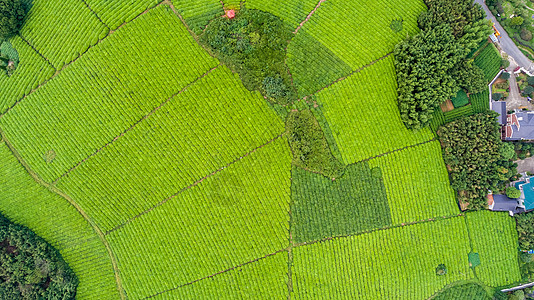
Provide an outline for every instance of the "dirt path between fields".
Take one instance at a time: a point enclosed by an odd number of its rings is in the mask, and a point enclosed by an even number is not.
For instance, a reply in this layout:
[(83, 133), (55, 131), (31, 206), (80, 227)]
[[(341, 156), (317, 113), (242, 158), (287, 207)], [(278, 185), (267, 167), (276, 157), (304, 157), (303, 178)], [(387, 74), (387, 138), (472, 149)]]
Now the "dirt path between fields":
[(52, 182), (53, 185), (56, 185), (59, 180), (66, 176), (88, 160), (96, 155), (122, 137), (127, 133), (132, 130), (143, 121), (147, 119), (164, 106), (175, 97), (179, 95), (185, 91), (191, 86), (215, 70), (220, 66), (220, 64), (206, 72), (202, 75), (191, 82), (182, 89), (176, 93), (172, 95), (140, 119), (133, 123), (130, 127), (126, 129), (117, 136), (116, 136), (110, 141), (76, 164), (65, 172)]
[(327, 0), (320, 0), (313, 10), (309, 13), (305, 19), (306, 20), (303, 20), (295, 30), (295, 31), (292, 33), (297, 34), (300, 29), (301, 29), (304, 24), (308, 22), (313, 15), (322, 4), (322, 3), (326, 1)]

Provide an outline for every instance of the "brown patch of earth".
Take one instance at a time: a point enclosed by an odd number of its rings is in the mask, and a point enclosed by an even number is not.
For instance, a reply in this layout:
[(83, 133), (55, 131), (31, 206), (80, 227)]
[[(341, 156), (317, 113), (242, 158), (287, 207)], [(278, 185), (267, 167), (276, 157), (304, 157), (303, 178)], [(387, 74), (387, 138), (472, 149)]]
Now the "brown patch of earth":
[(444, 112), (452, 111), (454, 108), (454, 106), (451, 100), (448, 100), (440, 104), (440, 107), (442, 111), (442, 112), (446, 113)]

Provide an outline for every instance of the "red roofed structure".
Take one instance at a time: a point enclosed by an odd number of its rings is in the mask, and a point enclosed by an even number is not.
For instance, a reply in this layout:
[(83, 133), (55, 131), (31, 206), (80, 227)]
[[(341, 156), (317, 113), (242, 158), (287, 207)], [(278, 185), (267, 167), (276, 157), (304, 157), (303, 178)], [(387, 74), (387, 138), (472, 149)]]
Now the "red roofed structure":
[(233, 19), (235, 16), (235, 10), (227, 10), (226, 13), (226, 17), (230, 18), (228, 19)]

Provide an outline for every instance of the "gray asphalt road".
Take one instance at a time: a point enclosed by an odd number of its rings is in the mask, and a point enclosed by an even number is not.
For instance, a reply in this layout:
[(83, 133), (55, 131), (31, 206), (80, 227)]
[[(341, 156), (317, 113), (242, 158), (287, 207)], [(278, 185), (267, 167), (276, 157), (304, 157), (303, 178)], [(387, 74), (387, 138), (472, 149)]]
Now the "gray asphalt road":
[(505, 52), (510, 56), (516, 61), (518, 65), (532, 72), (534, 71), (534, 63), (529, 60), (519, 49), (508, 35), (502, 26), (498, 22), (484, 2), (484, 0), (475, 0), (475, 2), (480, 4), (483, 8), (486, 13), (487, 19), (491, 20), (495, 25), (501, 34), (501, 36), (499, 39), (501, 48)]

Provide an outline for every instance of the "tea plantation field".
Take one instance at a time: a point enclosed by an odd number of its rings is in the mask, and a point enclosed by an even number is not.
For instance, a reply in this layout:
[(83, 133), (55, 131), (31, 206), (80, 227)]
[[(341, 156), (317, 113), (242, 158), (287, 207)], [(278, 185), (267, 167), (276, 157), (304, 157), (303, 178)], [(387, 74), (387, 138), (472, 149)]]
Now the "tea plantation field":
[[(0, 75), (0, 212), (14, 222), (27, 226), (58, 249), (80, 280), (76, 298), (80, 299), (426, 299), (458, 280), (476, 280), (495, 288), (520, 281), (514, 220), (506, 215), (489, 211), (460, 213), (436, 136), (430, 128), (414, 132), (405, 128), (398, 111), (393, 47), (409, 34), (417, 33), (417, 16), (426, 9), (423, 0), (365, 0), (361, 1), (323, 0), (267, 0), (227, 1), (205, 0), (142, 0), (120, 1), (96, 0), (34, 0), (21, 33), (9, 40), (21, 59), (13, 76)], [(222, 18), (229, 8), (263, 10), (279, 18), (293, 31), (284, 61), (298, 99), (287, 105), (275, 104), (259, 92), (245, 88), (242, 77), (204, 45), (199, 38), (213, 18)], [(311, 110), (322, 131), (317, 138), (327, 140), (329, 160), (337, 162), (339, 177), (329, 177), (294, 162), (297, 148), (289, 144), (296, 139), (286, 123), (287, 114)], [(403, 19), (403, 29), (396, 33), (389, 25), (393, 19)], [(469, 266), (471, 253), (479, 254), (480, 266)], [(439, 264), (447, 266), (447, 275), (435, 275)]]

